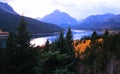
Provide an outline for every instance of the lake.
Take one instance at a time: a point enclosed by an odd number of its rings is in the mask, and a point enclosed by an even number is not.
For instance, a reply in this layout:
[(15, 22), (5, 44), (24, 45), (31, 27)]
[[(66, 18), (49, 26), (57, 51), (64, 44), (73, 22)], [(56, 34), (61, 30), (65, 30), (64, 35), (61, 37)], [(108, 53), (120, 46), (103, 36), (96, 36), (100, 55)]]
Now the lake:
[[(53, 42), (58, 38), (59, 35), (57, 33), (56, 35), (48, 36), (44, 37), (34, 38), (30, 41), (31, 44), (36, 46), (40, 46), (44, 45), (48, 38), (51, 44)], [(86, 36), (90, 36), (91, 35), (93, 31), (87, 30), (72, 30), (73, 38), (75, 40), (81, 39), (82, 37)], [(66, 31), (63, 33), (66, 34)]]

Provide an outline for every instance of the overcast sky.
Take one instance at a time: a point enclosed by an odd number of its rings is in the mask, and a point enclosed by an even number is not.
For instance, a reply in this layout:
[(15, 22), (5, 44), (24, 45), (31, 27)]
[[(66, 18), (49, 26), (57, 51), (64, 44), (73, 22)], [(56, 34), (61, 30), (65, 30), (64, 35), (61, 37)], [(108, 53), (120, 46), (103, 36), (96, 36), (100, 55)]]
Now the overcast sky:
[(102, 14), (109, 13), (120, 14), (120, 0), (0, 0), (1, 1), (7, 2), (8, 4), (12, 6), (15, 11), (20, 14), (24, 14), (24, 16), (34, 17), (33, 18), (39, 17), (41, 18), (57, 9), (61, 10), (62, 12), (66, 12), (70, 15), (78, 20), (86, 17), (90, 15)]

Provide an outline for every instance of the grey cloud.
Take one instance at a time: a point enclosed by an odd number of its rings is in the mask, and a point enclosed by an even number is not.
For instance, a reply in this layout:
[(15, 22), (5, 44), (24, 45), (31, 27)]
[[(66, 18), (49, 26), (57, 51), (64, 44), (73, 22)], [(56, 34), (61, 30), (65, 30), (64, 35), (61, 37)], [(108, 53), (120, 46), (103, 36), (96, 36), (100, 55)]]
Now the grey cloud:
[(71, 3), (67, 4), (62, 2), (60, 2), (56, 0), (57, 1), (52, 1), (52, 4), (59, 6), (66, 7), (72, 7), (77, 6), (75, 4)]

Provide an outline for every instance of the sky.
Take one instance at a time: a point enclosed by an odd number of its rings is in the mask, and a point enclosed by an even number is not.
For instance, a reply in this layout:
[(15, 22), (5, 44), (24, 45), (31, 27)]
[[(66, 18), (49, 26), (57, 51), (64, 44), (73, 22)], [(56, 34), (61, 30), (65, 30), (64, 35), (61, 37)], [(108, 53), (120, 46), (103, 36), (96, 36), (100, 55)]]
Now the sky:
[(30, 17), (35, 18), (37, 17), (42, 18), (46, 15), (50, 14), (51, 13), (55, 10), (57, 9), (63, 12), (66, 12), (67, 13), (74, 18), (76, 18), (78, 20), (83, 19), (91, 15), (95, 15), (99, 14), (99, 15), (103, 14), (108, 13), (120, 14), (120, 0), (0, 0), (0, 2), (6, 2), (11, 6), (12, 6), (15, 11), (19, 14), (24, 14), (24, 16), (26, 16)]

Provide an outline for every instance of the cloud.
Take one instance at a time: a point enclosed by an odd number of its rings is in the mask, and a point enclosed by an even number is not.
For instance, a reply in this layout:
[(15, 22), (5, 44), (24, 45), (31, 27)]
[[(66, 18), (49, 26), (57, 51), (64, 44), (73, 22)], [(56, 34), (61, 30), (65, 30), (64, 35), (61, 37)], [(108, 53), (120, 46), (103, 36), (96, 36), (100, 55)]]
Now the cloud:
[(6, 2), (8, 3), (14, 0), (0, 0), (0, 2)]
[(120, 0), (57, 0), (53, 2), (55, 4), (62, 7), (63, 9), (62, 10), (67, 12), (72, 16), (78, 19), (88, 17), (86, 16), (99, 14), (110, 13), (115, 13), (116, 14), (120, 12), (120, 3), (119, 5), (120, 1)]

